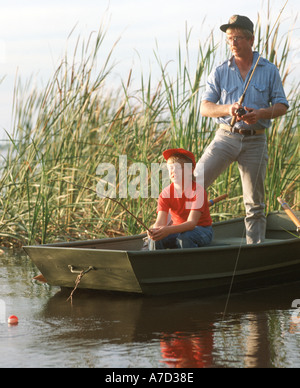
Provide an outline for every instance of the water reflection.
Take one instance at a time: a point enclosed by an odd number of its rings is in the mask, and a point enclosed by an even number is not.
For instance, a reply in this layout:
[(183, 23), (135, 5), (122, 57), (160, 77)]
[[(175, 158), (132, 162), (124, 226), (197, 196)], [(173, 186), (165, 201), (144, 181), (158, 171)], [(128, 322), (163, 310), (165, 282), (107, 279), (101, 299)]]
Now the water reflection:
[(55, 341), (76, 340), (80, 331), (80, 337), (85, 341), (96, 341), (100, 338), (111, 344), (133, 345), (138, 348), (138, 344), (147, 346), (155, 344), (157, 348), (155, 366), (171, 367), (250, 367), (299, 366), (298, 356), (293, 352), (289, 342), (299, 351), (300, 337), (291, 332), (291, 310), (290, 312), (291, 296), (300, 292), (300, 285), (295, 283), (279, 289), (275, 288), (231, 296), (229, 313), (223, 320), (224, 297), (200, 299), (196, 297), (189, 298), (171, 297), (150, 298), (80, 291), (74, 297), (73, 306), (65, 302), (68, 294), (60, 293), (50, 299), (43, 312), (44, 319), (69, 319), (77, 323), (76, 330), (57, 332)]
[(234, 367), (299, 367), (300, 327), (291, 320), (293, 309), (291, 309), (292, 301), (300, 297), (300, 282), (253, 292), (231, 295), (226, 315), (223, 320), (223, 313), (226, 297), (199, 298), (195, 296), (189, 297), (147, 297), (109, 293), (91, 292), (80, 290), (75, 291), (72, 305), (65, 301), (71, 292), (63, 292), (31, 280), (37, 274), (35, 268), (27, 258), (4, 258), (0, 270), (0, 298), (6, 302), (7, 313), (18, 313), (20, 322), (18, 327), (10, 328), (0, 323), (0, 366), (47, 367), (151, 367), (166, 368), (195, 367), (199, 368)]

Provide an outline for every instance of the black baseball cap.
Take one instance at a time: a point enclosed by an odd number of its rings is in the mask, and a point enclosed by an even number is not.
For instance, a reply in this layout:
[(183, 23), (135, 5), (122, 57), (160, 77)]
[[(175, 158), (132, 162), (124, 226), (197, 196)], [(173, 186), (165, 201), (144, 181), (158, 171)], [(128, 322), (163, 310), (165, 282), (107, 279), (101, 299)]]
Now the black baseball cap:
[(224, 33), (229, 28), (239, 28), (244, 29), (250, 31), (253, 35), (254, 31), (254, 26), (252, 22), (248, 17), (239, 15), (233, 15), (229, 20), (228, 24), (225, 24), (220, 27), (220, 28)]

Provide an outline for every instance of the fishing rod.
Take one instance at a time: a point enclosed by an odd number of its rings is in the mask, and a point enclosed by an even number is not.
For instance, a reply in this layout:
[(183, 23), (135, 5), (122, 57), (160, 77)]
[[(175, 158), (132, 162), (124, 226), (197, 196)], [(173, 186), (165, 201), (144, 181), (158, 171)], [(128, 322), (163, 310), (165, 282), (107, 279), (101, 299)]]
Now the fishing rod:
[[(151, 233), (150, 229), (145, 225), (143, 221), (142, 221), (137, 217), (127, 208), (119, 201), (114, 198), (106, 196), (100, 194), (95, 190), (88, 187), (64, 180), (67, 183), (77, 187), (80, 188), (88, 190), (98, 195), (99, 196), (104, 199), (108, 199), (116, 203), (120, 206), (129, 214), (141, 225), (150, 233)], [(208, 201), (208, 206), (211, 206), (223, 200), (228, 197), (228, 194), (224, 194)]]
[(99, 196), (101, 196), (101, 198), (108, 199), (116, 203), (120, 206), (137, 221), (141, 225), (150, 233), (150, 231), (148, 227), (137, 217), (129, 210), (119, 201), (114, 198), (102, 195), (103, 194), (100, 194), (95, 190), (88, 187), (64, 180), (65, 182), (74, 186), (88, 190), (98, 195)]
[[(254, 74), (257, 67), (260, 59), (262, 56), (263, 51), (264, 51), (267, 44), (271, 35), (281, 16), (289, 0), (287, 0), (280, 12), (277, 18), (271, 31), (267, 37), (264, 45), (252, 71), (251, 73), (248, 81), (242, 95), (238, 101), (239, 106), (240, 104), (241, 106), (245, 98), (246, 92), (249, 86)], [(245, 108), (240, 108), (238, 109), (237, 110), (237, 116), (233, 116), (230, 124), (231, 128), (233, 128), (236, 122), (238, 116), (240, 117), (246, 113), (247, 112), (243, 109)]]

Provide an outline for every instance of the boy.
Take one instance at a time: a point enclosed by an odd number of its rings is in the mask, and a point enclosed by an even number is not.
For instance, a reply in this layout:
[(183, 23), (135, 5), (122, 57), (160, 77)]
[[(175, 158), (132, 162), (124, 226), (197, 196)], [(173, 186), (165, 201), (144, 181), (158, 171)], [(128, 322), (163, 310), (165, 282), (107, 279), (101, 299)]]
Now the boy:
[[(178, 149), (170, 149), (163, 152), (163, 156), (167, 162), (171, 184), (163, 190), (158, 199), (157, 218), (155, 223), (148, 234), (149, 240), (149, 250), (173, 248), (195, 248), (201, 246), (209, 245), (213, 237), (212, 222), (209, 210), (206, 191), (195, 180), (193, 174), (196, 165), (195, 158), (192, 152), (180, 148)], [(172, 221), (172, 225), (168, 224), (168, 216), (170, 210)]]

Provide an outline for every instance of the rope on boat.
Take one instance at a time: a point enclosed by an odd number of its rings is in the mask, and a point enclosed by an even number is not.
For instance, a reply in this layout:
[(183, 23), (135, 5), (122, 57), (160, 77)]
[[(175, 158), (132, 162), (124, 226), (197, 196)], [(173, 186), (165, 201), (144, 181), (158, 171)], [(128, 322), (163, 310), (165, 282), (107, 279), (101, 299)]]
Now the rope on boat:
[(88, 269), (80, 271), (75, 271), (72, 265), (68, 265), (69, 268), (72, 273), (79, 273), (75, 281), (75, 286), (67, 300), (68, 301), (70, 300), (72, 305), (72, 299), (73, 295), (77, 288), (80, 282), (84, 275), (91, 271), (92, 270), (94, 270), (94, 267), (90, 266)]

